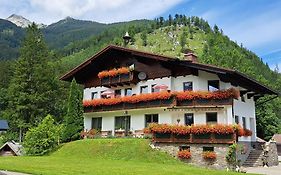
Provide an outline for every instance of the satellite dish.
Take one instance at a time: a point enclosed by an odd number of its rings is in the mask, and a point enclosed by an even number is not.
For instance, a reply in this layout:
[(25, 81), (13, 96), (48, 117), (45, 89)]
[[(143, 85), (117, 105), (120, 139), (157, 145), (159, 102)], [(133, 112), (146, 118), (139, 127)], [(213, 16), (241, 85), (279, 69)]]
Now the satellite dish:
[(146, 78), (147, 76), (145, 72), (141, 72), (138, 74), (138, 78), (141, 80), (147, 79)]

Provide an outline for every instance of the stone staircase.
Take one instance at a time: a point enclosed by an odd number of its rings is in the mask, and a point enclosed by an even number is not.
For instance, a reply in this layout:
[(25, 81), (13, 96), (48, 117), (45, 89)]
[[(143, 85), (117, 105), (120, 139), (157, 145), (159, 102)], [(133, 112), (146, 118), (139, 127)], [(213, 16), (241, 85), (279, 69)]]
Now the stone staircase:
[(258, 150), (255, 149), (251, 150), (251, 151), (245, 162), (244, 162), (242, 166), (247, 167), (252, 167), (263, 166), (263, 159), (262, 161), (263, 154), (263, 150)]

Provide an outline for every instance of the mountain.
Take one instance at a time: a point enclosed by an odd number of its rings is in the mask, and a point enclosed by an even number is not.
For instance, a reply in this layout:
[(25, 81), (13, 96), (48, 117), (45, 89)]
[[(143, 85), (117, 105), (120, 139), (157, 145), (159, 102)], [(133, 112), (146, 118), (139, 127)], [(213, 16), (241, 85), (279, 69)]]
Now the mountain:
[(7, 20), (0, 19), (0, 51), (1, 49), (0, 56), (0, 60), (7, 60), (12, 58), (16, 59), (19, 55), (19, 48), (21, 41), (24, 36), (24, 30), (13, 23)]
[(7, 20), (11, 22), (20, 27), (24, 28), (29, 27), (27, 26), (33, 23), (31, 21), (27, 19), (22, 16), (14, 14), (13, 14), (6, 19)]
[[(87, 43), (90, 38), (97, 36), (103, 33), (109, 33), (112, 28), (128, 28), (133, 25), (136, 26), (140, 26), (144, 25), (150, 21), (148, 20), (136, 20), (127, 22), (123, 22), (110, 24), (106, 24), (90, 21), (79, 20), (69, 17), (64, 19), (50, 25), (45, 26), (41, 29), (49, 48), (63, 55), (71, 54), (87, 47), (92, 43)], [(10, 15), (9, 20), (1, 19), (0, 22), (0, 49), (1, 51), (0, 56), (0, 60), (16, 59), (19, 53), (20, 42), (24, 36), (25, 28), (20, 27), (13, 23), (17, 21), (22, 27), (32, 23), (23, 17), (16, 15)], [(73, 43), (75, 43), (79, 43), (82, 45), (78, 45)], [(12, 23), (8, 20), (14, 21)], [(123, 34), (125, 32), (122, 30)], [(116, 35), (116, 33), (111, 33), (114, 34)], [(72, 46), (75, 45), (75, 48)], [(9, 31), (9, 33), (6, 32)]]
[(104, 30), (107, 26), (108, 25), (96, 22), (79, 20), (69, 17), (66, 18), (50, 25), (43, 29), (42, 30), (47, 42), (48, 43), (50, 48), (54, 49), (58, 49), (78, 40), (82, 40), (88, 38), (89, 36), (98, 34)]
[[(265, 59), (267, 63), (273, 70), (278, 69), (280, 69), (275, 71), (279, 71), (281, 74), (281, 50), (276, 50), (278, 51), (275, 51), (271, 53), (261, 56), (261, 57)], [(276, 67), (277, 66), (279, 67)]]

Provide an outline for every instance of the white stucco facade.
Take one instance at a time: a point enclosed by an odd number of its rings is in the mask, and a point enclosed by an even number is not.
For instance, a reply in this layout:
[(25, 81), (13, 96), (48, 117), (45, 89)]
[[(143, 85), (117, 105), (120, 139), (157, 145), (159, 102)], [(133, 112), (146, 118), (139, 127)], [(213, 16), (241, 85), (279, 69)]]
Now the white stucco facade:
[[(113, 135), (116, 129), (115, 124), (115, 117), (122, 116), (130, 116), (130, 130), (134, 132), (134, 130), (140, 130), (144, 128), (146, 120), (145, 117), (148, 114), (158, 114), (158, 123), (178, 124), (176, 123), (185, 124), (185, 114), (192, 113), (193, 115), (194, 124), (206, 124), (206, 113), (216, 113), (217, 117), (217, 123), (224, 124), (235, 124), (235, 116), (238, 116), (239, 124), (244, 125), (254, 133), (252, 137), (238, 138), (242, 141), (256, 141), (256, 130), (255, 103), (253, 98), (248, 99), (246, 94), (243, 101), (239, 98), (234, 100), (233, 105), (222, 105), (217, 108), (210, 108), (206, 107), (197, 109), (190, 108), (178, 109), (171, 109), (163, 107), (153, 108), (124, 110), (101, 112), (92, 112), (84, 114), (85, 122), (84, 122), (86, 131), (92, 129), (92, 118), (102, 117), (101, 130), (106, 131), (112, 131)], [(145, 81), (140, 81), (138, 84), (130, 86), (125, 86), (112, 88), (112, 90), (121, 89), (121, 96), (125, 96), (125, 88), (132, 88), (132, 94), (140, 94), (140, 86), (148, 86), (148, 93), (151, 93), (153, 85), (158, 84), (165, 84), (170, 91), (183, 91), (183, 82), (192, 82), (193, 90), (196, 91), (208, 91), (208, 80), (219, 80), (219, 90), (226, 89), (233, 87), (232, 84), (221, 81), (217, 75), (203, 71), (198, 71), (198, 76), (191, 75), (183, 76), (152, 79)], [(91, 100), (93, 91), (97, 93), (97, 98), (101, 98), (101, 92), (109, 88), (104, 87), (84, 88), (84, 100)], [(241, 118), (245, 117), (245, 119)]]

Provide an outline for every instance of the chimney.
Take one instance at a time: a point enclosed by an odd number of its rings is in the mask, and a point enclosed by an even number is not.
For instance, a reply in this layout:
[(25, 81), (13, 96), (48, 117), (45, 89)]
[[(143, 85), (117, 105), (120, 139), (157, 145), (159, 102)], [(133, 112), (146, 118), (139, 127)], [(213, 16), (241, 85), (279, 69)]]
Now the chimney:
[(192, 52), (187, 52), (189, 53), (185, 53), (184, 56), (184, 60), (191, 62), (198, 62), (197, 56)]

